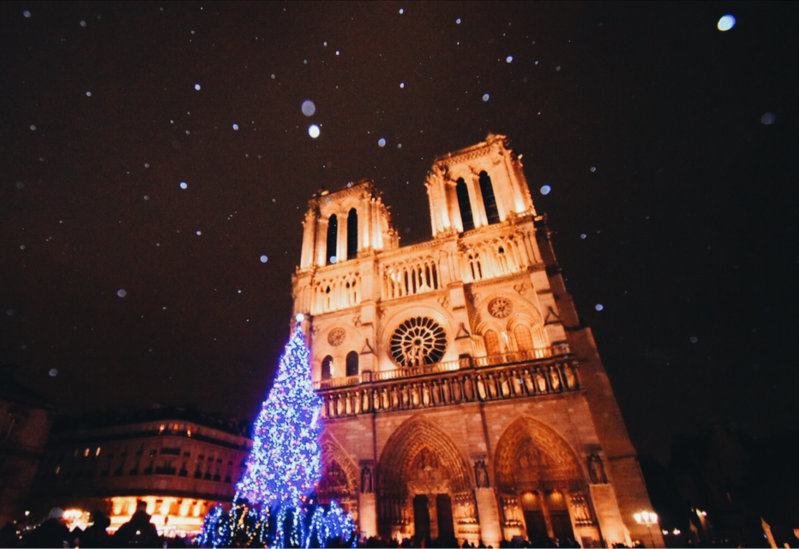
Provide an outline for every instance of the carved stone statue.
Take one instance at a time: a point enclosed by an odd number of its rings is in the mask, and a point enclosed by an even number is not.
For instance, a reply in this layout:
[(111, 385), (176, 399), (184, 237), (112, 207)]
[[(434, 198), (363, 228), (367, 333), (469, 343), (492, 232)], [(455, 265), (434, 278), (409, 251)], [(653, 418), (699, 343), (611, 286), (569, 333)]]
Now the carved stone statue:
[(487, 468), (484, 461), (481, 460), (476, 462), (474, 467), (475, 471), (476, 484), (478, 488), (486, 488), (490, 486), (488, 473)]
[(362, 472), (362, 476), (361, 485), (362, 493), (372, 493), (373, 489), (372, 476), (371, 468), (367, 466), (363, 468)]
[(589, 472), (592, 484), (604, 484), (608, 483), (603, 462), (600, 456), (594, 453), (589, 456), (588, 460)]

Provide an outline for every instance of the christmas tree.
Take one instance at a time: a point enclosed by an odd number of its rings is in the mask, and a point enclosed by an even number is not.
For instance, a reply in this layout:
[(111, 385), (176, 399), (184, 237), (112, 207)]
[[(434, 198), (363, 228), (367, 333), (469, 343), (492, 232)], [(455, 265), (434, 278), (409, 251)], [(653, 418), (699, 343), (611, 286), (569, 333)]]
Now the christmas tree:
[(218, 547), (236, 545), (267, 544), (274, 547), (295, 546), (323, 546), (331, 539), (350, 538), (356, 529), (351, 517), (332, 501), (328, 509), (309, 506), (309, 498), (321, 476), (321, 448), (318, 441), (322, 431), (320, 418), (323, 402), (313, 391), (308, 351), (301, 327), (302, 315), (298, 315), (298, 322), (281, 358), (276, 378), (254, 426), (252, 450), (246, 464), (246, 470), (238, 484), (232, 507), (226, 516), (217, 507), (207, 516), (198, 542), (204, 546)]
[(276, 379), (256, 421), (253, 434), (253, 448), (247, 462), (247, 469), (237, 486), (236, 499), (271, 508), (283, 509), (299, 507), (302, 499), (310, 493), (320, 479), (321, 469), (321, 451), (318, 440), (323, 428), (319, 420), (322, 408), (322, 400), (313, 391), (308, 350), (305, 344), (301, 327), (298, 323), (281, 359)]

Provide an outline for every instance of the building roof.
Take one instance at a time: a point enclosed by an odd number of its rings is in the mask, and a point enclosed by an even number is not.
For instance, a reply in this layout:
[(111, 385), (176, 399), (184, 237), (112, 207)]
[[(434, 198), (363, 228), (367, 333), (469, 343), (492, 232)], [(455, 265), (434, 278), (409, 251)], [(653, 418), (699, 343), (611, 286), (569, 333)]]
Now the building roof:
[(231, 434), (248, 437), (249, 425), (247, 421), (230, 418), (224, 418), (183, 407), (158, 407), (150, 409), (121, 412), (98, 412), (86, 414), (79, 416), (62, 416), (56, 419), (53, 429), (53, 434), (66, 433), (77, 430), (95, 429), (115, 426), (158, 421), (177, 420), (213, 428)]

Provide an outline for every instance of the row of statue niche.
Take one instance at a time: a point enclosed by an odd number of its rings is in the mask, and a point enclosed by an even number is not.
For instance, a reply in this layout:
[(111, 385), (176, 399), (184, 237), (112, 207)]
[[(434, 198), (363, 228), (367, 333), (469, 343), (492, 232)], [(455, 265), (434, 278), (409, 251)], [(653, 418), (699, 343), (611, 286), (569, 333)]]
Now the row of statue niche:
[[(594, 484), (607, 484), (607, 479), (603, 462), (600, 456), (594, 453), (589, 456), (588, 461), (588, 465), (591, 482)], [(474, 465), (476, 485), (477, 488), (490, 488), (490, 481), (486, 464), (484, 460), (477, 460)], [(364, 466), (361, 472), (361, 493), (373, 493), (373, 475), (371, 466)], [(511, 514), (510, 509), (506, 509), (506, 518)]]
[(365, 389), (331, 394), (326, 399), (326, 417), (341, 415), (357, 414), (371, 410), (405, 409), (431, 405), (436, 406), (464, 400), (473, 401), (476, 396), (481, 400), (513, 396), (524, 396), (526, 390), (526, 394), (546, 394), (550, 392), (560, 392), (565, 388), (572, 391), (577, 388), (577, 379), (572, 366), (568, 364), (562, 364), (561, 371), (555, 366), (551, 366), (548, 370), (537, 367), (531, 371), (527, 368), (510, 373), (510, 380), (507, 372), (489, 373), (485, 376), (478, 374), (474, 380), (469, 376), (448, 378), (438, 381), (404, 384), (399, 384), (379, 389)]

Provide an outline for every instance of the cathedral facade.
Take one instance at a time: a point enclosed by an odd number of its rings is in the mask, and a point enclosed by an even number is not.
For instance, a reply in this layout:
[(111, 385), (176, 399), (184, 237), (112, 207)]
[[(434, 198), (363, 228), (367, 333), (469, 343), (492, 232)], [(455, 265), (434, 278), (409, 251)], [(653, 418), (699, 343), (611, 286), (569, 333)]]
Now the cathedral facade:
[(494, 546), (515, 536), (573, 538), (588, 547), (650, 538), (650, 532), (633, 520), (633, 513), (652, 509), (637, 459), (589, 328), (581, 324), (555, 258), (545, 218), (536, 212), (519, 157), (510, 149), (504, 136), (489, 135), (485, 142), (436, 158), (426, 182), (432, 229), (431, 240), (402, 248), (378, 189), (369, 180), (353, 183), (338, 191), (316, 193), (305, 216), (301, 261), (293, 278), (294, 315), (301, 313), (311, 352), (315, 387), (324, 401), (323, 478), (317, 493), (321, 501), (335, 499), (353, 514), (363, 534), (399, 538), (413, 536), (486, 542)]

